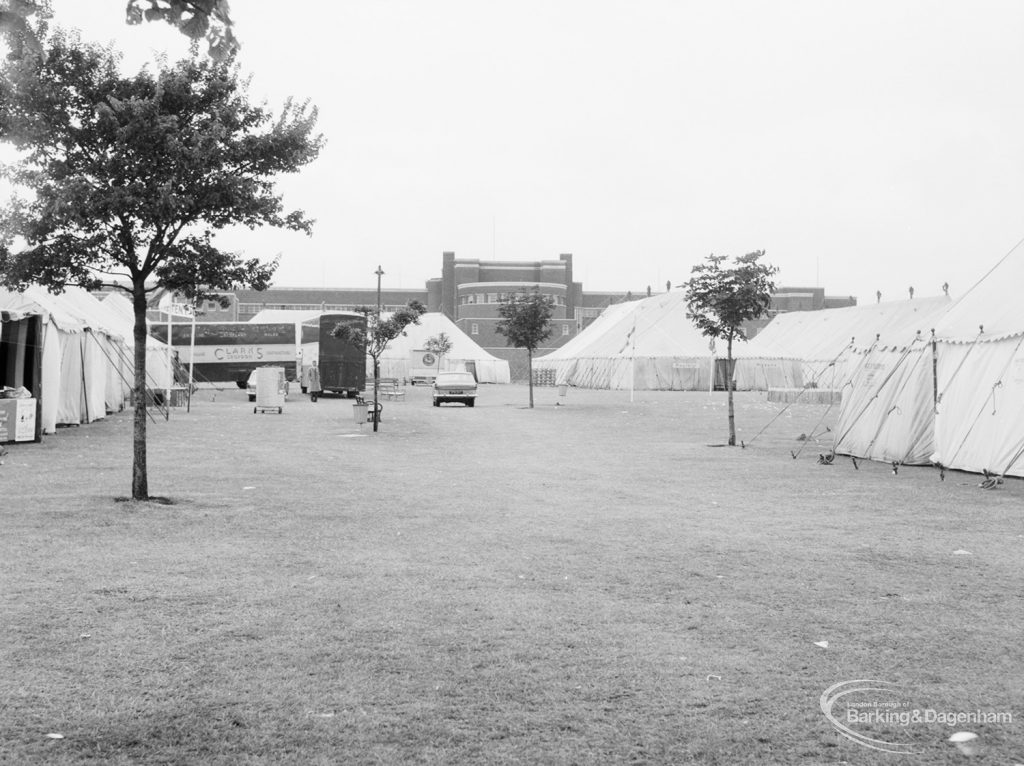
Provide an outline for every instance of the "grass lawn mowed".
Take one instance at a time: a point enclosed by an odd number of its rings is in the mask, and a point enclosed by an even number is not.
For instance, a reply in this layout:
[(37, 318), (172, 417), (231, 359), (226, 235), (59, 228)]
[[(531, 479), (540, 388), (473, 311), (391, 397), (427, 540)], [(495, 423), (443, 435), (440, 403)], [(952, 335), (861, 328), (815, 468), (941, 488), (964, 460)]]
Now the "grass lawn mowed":
[[(255, 414), (243, 391), (199, 392), (190, 409), (149, 425), (149, 490), (170, 503), (130, 503), (131, 414), (46, 436), (44, 443), (12, 446), (0, 470), (0, 762), (15, 764), (893, 764), (1024, 763), (1024, 483), (1014, 480), (985, 491), (976, 475), (887, 465), (843, 458), (822, 466), (836, 412), (817, 405), (771, 405), (759, 394), (737, 395), (737, 423), (747, 448), (726, 448), (725, 394), (597, 391), (536, 389), (537, 408), (527, 409), (527, 388), (482, 385), (476, 407), (432, 406), (428, 388), (410, 388), (404, 401), (385, 401), (380, 433), (353, 420), (351, 400), (290, 397), (282, 414)], [(822, 695), (833, 685), (863, 679), (885, 690), (844, 697), (830, 710), (849, 738), (823, 713)], [(892, 699), (921, 718), (902, 722), (870, 712)], [(958, 730), (976, 733), (974, 760), (947, 739)]]

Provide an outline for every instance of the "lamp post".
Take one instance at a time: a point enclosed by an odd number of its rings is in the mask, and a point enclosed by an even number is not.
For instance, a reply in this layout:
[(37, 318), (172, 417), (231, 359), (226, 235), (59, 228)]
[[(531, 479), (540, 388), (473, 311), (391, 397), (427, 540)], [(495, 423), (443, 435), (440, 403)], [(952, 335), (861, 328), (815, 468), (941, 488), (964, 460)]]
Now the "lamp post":
[[(373, 410), (373, 431), (378, 432), (379, 410), (378, 398), (379, 396), (379, 364), (376, 355), (374, 358), (374, 387)], [(376, 315), (375, 324), (379, 328), (381, 318), (381, 277), (385, 274), (379, 264), (375, 273), (377, 276), (377, 298)]]
[(377, 277), (377, 316), (379, 320), (381, 312), (381, 277), (385, 274), (379, 264), (376, 273)]

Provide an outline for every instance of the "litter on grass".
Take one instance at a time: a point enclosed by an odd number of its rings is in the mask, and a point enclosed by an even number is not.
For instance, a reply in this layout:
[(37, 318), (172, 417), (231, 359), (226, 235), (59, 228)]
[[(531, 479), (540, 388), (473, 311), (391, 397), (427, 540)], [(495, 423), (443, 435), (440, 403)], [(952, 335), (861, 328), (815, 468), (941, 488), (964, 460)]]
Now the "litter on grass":
[(968, 756), (972, 756), (978, 753), (977, 741), (978, 735), (972, 732), (960, 731), (950, 736), (948, 741), (955, 745), (960, 752)]
[(972, 555), (971, 552), (963, 549), (959, 549), (955, 551), (954, 550), (953, 555)]
[(813, 644), (822, 648), (828, 648), (829, 644), (828, 641), (818, 641)]
[(50, 739), (63, 739), (65, 735), (58, 733), (49, 733), (45, 736)]

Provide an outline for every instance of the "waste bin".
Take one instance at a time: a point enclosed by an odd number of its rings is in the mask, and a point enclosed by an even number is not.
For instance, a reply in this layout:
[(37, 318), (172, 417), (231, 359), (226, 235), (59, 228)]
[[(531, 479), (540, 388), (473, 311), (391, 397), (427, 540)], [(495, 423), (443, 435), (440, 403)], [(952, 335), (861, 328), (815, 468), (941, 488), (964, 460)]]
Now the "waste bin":
[(567, 392), (568, 386), (567, 384), (559, 384), (557, 388), (558, 388), (558, 396), (562, 397), (566, 396)]
[(357, 403), (353, 404), (353, 416), (356, 424), (361, 424), (367, 421), (369, 404), (364, 402), (362, 403)]

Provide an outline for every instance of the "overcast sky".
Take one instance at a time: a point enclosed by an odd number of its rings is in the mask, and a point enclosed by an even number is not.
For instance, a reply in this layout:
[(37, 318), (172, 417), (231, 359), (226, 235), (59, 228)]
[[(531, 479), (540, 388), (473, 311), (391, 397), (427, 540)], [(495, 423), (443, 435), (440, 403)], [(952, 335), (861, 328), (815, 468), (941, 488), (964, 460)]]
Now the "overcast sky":
[[(441, 252), (482, 259), (546, 259), (570, 252), (585, 290), (660, 288), (685, 281), (692, 266), (709, 253), (736, 255), (761, 248), (780, 269), (781, 285), (823, 285), (829, 294), (888, 299), (939, 294), (944, 281), (959, 295), (1024, 236), (1024, 2), (875, 1), (731, 2), (674, 0), (519, 0), (501, 3), (476, 0), (305, 0), (298, 4), (254, 0), (233, 3), (244, 67), (254, 75), (253, 93), (277, 105), (290, 94), (316, 103), (328, 145), (315, 165), (280, 184), (287, 204), (304, 209), (319, 221), (314, 236), (267, 232), (231, 232), (220, 239), (225, 246), (266, 258), (282, 253), (277, 285), (373, 287), (376, 265), (383, 265), (385, 287), (418, 287), (440, 272)], [(123, 0), (53, 0), (58, 21), (81, 28), (87, 39), (114, 40), (136, 69), (154, 46), (183, 53), (184, 40), (163, 25), (123, 26)]]

